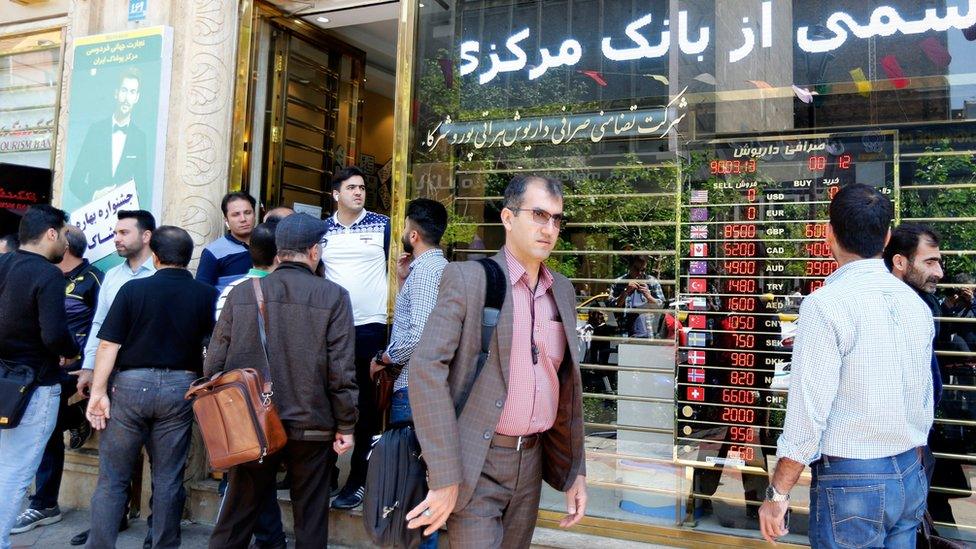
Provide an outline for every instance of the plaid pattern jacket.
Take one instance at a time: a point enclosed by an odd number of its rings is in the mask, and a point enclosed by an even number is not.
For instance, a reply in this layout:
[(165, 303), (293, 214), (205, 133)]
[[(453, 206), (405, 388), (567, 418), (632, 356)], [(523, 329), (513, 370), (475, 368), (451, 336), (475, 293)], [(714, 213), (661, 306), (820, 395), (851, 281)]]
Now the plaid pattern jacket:
[[(460, 417), (455, 416), (455, 407), (465, 386), (474, 374), (481, 343), (481, 319), (484, 302), (485, 274), (482, 266), (473, 261), (449, 263), (443, 273), (436, 306), (429, 317), (420, 342), (410, 362), (410, 403), (418, 436), (429, 473), (429, 485), (433, 490), (460, 483), (456, 510), (465, 507), (482, 472), (490, 444), (504, 406), (507, 392), (513, 323), (511, 293), (507, 292), (486, 365), (471, 392), (466, 406)], [(571, 284), (564, 276), (553, 272), (555, 280), (551, 288), (565, 329), (568, 349), (558, 371), (560, 390), (556, 421), (551, 429), (542, 434), (543, 479), (557, 490), (568, 490), (578, 475), (585, 475), (581, 382), (575, 321), (575, 293)], [(505, 273), (508, 282), (506, 262), (503, 253), (493, 257)]]

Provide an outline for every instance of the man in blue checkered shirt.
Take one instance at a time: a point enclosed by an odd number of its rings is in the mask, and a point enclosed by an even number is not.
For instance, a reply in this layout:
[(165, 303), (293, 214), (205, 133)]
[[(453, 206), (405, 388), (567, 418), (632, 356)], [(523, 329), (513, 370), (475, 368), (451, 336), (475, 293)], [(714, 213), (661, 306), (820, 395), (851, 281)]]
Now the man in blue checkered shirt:
[(933, 377), (930, 369), (934, 328), (931, 311), (913, 289), (890, 274), (881, 259), (893, 216), (892, 202), (874, 187), (856, 184), (844, 187), (831, 201), (827, 240), (839, 268), (826, 279), (824, 286), (802, 300), (798, 329), (793, 350), (791, 378), (784, 429), (778, 441), (778, 462), (759, 515), (763, 535), (769, 542), (786, 534), (790, 492), (808, 464), (811, 468), (809, 537), (812, 547), (868, 547), (915, 548), (916, 532), (926, 506), (927, 483), (921, 460), (933, 420)]

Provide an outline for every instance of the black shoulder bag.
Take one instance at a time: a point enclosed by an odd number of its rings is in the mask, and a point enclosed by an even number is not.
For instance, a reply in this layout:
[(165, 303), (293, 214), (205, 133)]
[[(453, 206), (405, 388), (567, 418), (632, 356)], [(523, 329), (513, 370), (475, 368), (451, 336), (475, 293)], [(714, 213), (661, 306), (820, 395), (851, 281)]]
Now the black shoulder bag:
[[(428, 491), (426, 466), (423, 461), (420, 446), (412, 422), (393, 423), (374, 444), (370, 453), (363, 512), (364, 526), (371, 540), (379, 546), (418, 547), (422, 540), (422, 529), (407, 529), (406, 514), (424, 500)], [(479, 260), (486, 273), (485, 304), (482, 314), (482, 343), (474, 374), (465, 386), (456, 406), (456, 415), (460, 416), (476, 381), (488, 359), (490, 345), (506, 293), (505, 274), (495, 261), (486, 258)]]

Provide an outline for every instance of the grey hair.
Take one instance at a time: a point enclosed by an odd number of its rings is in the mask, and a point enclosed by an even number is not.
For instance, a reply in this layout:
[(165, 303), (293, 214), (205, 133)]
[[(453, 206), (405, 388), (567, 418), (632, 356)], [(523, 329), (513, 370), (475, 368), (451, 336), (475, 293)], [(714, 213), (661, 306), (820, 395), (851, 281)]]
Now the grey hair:
[(75, 258), (83, 258), (87, 247), (86, 237), (83, 231), (78, 227), (74, 225), (68, 225), (66, 236), (69, 251)]
[(551, 197), (563, 199), (563, 186), (562, 182), (556, 179), (537, 175), (515, 175), (504, 190), (504, 202), (503, 207), (510, 209), (515, 209), (521, 207), (525, 193), (529, 184), (535, 182), (542, 183), (545, 190)]

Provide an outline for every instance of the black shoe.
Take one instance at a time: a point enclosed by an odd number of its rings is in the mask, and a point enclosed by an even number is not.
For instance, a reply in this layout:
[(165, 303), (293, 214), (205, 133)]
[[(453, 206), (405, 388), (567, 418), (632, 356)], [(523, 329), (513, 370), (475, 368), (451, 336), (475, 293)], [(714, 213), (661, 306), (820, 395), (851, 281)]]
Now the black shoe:
[(143, 549), (152, 549), (153, 545), (153, 534), (151, 529), (149, 529), (143, 543)]
[(75, 546), (85, 545), (87, 542), (89, 536), (90, 530), (86, 530), (74, 536), (70, 540), (70, 545)]
[(82, 447), (92, 436), (92, 429), (90, 425), (87, 421), (83, 421), (78, 427), (69, 430), (69, 443), (68, 448), (72, 450), (76, 450)]
[(338, 496), (332, 502), (331, 507), (334, 509), (346, 510), (353, 509), (362, 503), (365, 491), (364, 487), (352, 487), (347, 485), (340, 491)]

